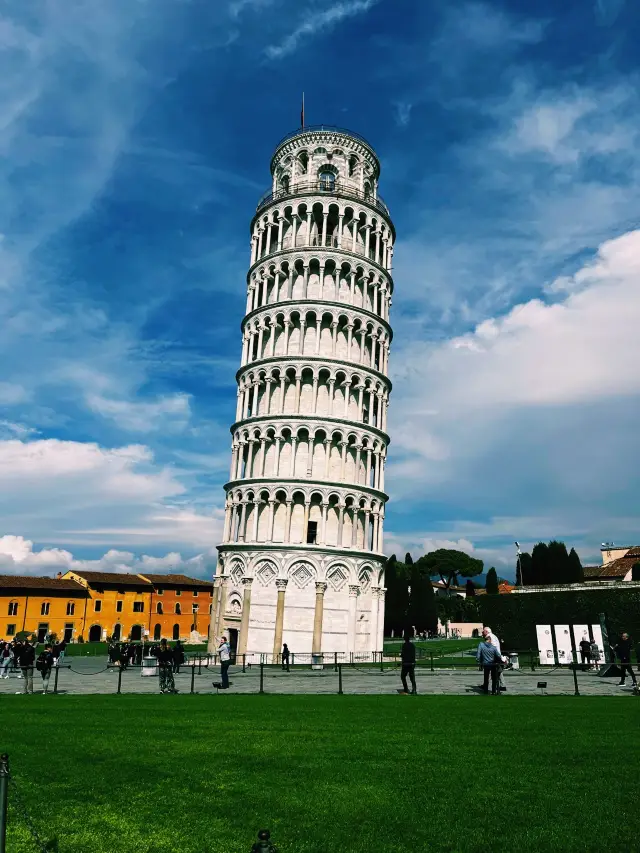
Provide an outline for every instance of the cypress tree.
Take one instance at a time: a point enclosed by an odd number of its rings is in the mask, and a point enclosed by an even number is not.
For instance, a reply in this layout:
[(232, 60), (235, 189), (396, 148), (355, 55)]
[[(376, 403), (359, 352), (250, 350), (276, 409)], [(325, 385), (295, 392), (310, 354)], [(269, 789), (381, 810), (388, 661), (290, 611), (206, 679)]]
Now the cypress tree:
[(562, 584), (570, 582), (571, 570), (571, 565), (569, 561), (569, 556), (564, 542), (553, 540), (548, 543), (549, 577), (546, 583), (555, 584)]
[(637, 562), (632, 565), (632, 580), (636, 581), (640, 581), (640, 562)]
[(568, 559), (569, 568), (568, 577), (568, 582), (573, 583), (582, 583), (584, 580), (584, 574), (582, 565), (579, 557), (573, 546), (569, 552)]
[(476, 595), (474, 582), (469, 578), (466, 582), (466, 598), (473, 597)]
[(387, 559), (385, 567), (385, 578), (384, 582), (386, 587), (385, 612), (384, 623), (384, 632), (385, 636), (391, 636), (391, 633), (395, 626), (395, 619), (397, 608), (397, 590), (398, 586), (397, 569), (397, 560), (395, 554)]
[(547, 543), (539, 542), (534, 547), (532, 551), (532, 579), (531, 583), (535, 585), (542, 585), (550, 582), (549, 559)]
[(404, 561), (406, 566), (412, 566), (414, 561), (413, 560), (411, 555), (408, 551), (405, 556), (405, 561)]
[(532, 564), (532, 558), (530, 554), (525, 552), (520, 555), (519, 562), (517, 569), (517, 585), (528, 585), (533, 583)]
[(486, 583), (486, 592), (491, 595), (499, 593), (497, 573), (495, 568), (491, 567), (487, 572)]
[(425, 603), (424, 630), (432, 634), (437, 635), (438, 627), (438, 617), (436, 595), (430, 578), (425, 574)]

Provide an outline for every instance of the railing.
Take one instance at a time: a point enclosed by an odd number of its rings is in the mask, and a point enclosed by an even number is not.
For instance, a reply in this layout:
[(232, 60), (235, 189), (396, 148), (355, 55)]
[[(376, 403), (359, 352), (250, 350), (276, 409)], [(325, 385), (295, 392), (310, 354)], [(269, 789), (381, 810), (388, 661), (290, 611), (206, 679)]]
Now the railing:
[(263, 195), (259, 201), (256, 210), (257, 212), (274, 201), (293, 197), (300, 194), (321, 193), (337, 197), (352, 198), (360, 200), (374, 207), (390, 218), (390, 213), (388, 207), (380, 197), (375, 198), (371, 193), (366, 193), (356, 188), (343, 185), (338, 182), (333, 183), (320, 179), (310, 181), (298, 182), (287, 189), (281, 189)]
[(374, 150), (370, 143), (361, 135), (350, 130), (336, 126), (326, 125), (311, 125), (299, 128), (286, 134), (277, 144), (276, 150), (286, 141), (308, 132), (326, 132), (341, 133), (356, 139), (363, 143), (375, 154)]

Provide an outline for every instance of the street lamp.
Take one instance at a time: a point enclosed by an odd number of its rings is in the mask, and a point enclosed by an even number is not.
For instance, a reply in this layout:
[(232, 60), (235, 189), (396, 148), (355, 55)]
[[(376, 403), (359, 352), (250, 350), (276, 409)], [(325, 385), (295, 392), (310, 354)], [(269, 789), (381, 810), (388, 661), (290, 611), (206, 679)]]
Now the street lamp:
[(519, 543), (515, 540), (517, 563), (517, 572), (520, 576), (520, 585), (524, 587), (524, 581), (522, 573), (521, 564), (521, 556), (522, 554)]

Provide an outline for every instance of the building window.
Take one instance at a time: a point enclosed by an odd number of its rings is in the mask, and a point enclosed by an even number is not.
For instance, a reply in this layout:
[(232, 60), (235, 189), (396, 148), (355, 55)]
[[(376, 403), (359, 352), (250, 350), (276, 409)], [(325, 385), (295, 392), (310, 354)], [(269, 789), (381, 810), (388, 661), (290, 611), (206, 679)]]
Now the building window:
[(116, 603), (116, 612), (121, 613), (123, 610), (123, 601), (119, 599)]
[(98, 599), (97, 599), (95, 600), (94, 601), (94, 612), (101, 612), (102, 606), (102, 600)]
[(121, 595), (125, 595), (126, 591), (123, 589), (119, 589), (118, 588), (117, 593)]
[(50, 602), (43, 602), (41, 605), (41, 615), (49, 615), (50, 606)]
[(212, 597), (213, 597), (213, 590), (212, 588), (209, 592), (209, 596)]
[(175, 593), (176, 596), (181, 596), (181, 590), (176, 590)]
[(179, 603), (176, 603), (175, 606), (175, 614), (180, 615), (181, 613), (181, 607)]
[(142, 601), (135, 601), (133, 604), (133, 612), (136, 613), (140, 613), (144, 612), (144, 602)]
[(6, 636), (14, 636), (16, 632), (16, 625), (14, 624), (8, 624), (6, 630)]
[(164, 591), (163, 588), (158, 588), (156, 591), (157, 594), (159, 595), (163, 595)]
[(162, 615), (163, 615), (163, 607), (162, 603), (157, 603), (156, 610), (157, 614)]
[(197, 604), (193, 604), (192, 607), (192, 612), (193, 614), (197, 614), (199, 610), (199, 605)]
[(319, 176), (320, 185), (320, 189), (324, 191), (333, 191), (335, 187), (335, 175), (330, 171), (322, 171)]
[(307, 529), (307, 536), (306, 540), (307, 544), (316, 544), (317, 540), (317, 522), (309, 521)]
[(66, 615), (69, 616), (74, 615), (75, 611), (75, 603), (73, 602), (68, 602), (67, 604), (66, 611)]
[(199, 593), (198, 591), (193, 591), (193, 597), (198, 597)]
[(11, 601), (8, 606), (8, 615), (10, 616), (14, 616), (18, 614), (18, 602), (14, 601)]

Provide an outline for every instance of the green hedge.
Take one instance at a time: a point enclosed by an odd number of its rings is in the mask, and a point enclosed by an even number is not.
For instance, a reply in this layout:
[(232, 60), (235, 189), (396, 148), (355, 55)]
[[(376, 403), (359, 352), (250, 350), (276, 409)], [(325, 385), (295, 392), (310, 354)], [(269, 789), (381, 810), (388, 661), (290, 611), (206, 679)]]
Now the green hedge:
[(537, 648), (536, 624), (598, 624), (600, 612), (606, 615), (609, 630), (615, 639), (623, 631), (627, 631), (635, 642), (640, 641), (640, 588), (603, 587), (584, 591), (567, 591), (477, 596), (477, 603), (480, 617), (484, 624), (488, 624), (504, 642), (505, 646), (517, 649)]

